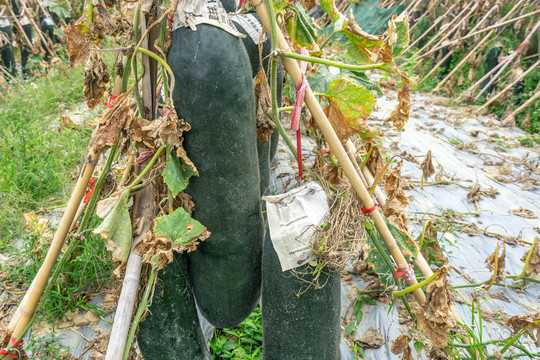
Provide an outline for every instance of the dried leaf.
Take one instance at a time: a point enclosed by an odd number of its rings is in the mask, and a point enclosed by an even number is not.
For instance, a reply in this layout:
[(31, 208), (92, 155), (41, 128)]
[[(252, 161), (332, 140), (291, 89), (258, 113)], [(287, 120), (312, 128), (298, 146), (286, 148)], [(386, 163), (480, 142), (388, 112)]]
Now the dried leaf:
[(381, 154), (381, 152), (378, 147), (370, 143), (368, 150), (367, 148), (368, 153), (371, 149), (371, 155), (369, 159), (368, 160), (367, 165), (372, 174), (379, 174), (381, 170), (385, 167), (386, 163), (384, 158)]
[(267, 111), (271, 110), (271, 96), (267, 78), (263, 68), (261, 67), (258, 74), (254, 80), (256, 112), (257, 126), (257, 139), (262, 145), (266, 142), (276, 128), (277, 127), (267, 114)]
[(439, 269), (440, 275), (426, 286), (426, 302), (421, 306), (417, 312), (417, 325), (431, 341), (435, 348), (443, 349), (447, 347), (448, 329), (455, 325), (451, 310), (451, 297), (449, 292), (447, 275), (450, 267), (446, 265)]
[(391, 198), (393, 199), (387, 200), (383, 208), (383, 213), (390, 223), (395, 225), (400, 231), (404, 233), (408, 233), (409, 224), (407, 219), (402, 205), (400, 201), (396, 198)]
[(127, 205), (129, 197), (129, 191), (124, 189), (117, 203), (104, 220), (93, 232), (100, 235), (107, 240), (107, 249), (111, 252), (113, 261), (120, 261), (122, 264), (126, 262), (130, 252), (132, 237), (132, 231), (131, 220)]
[(116, 194), (104, 199), (98, 201), (96, 209), (96, 215), (104, 220), (106, 217), (118, 202), (120, 198), (120, 194)]
[(409, 201), (401, 186), (401, 171), (403, 164), (403, 159), (392, 168), (388, 170), (385, 176), (385, 184), (384, 189), (386, 193), (389, 200), (396, 198), (400, 202), (403, 207), (409, 206)]
[(105, 7), (99, 3), (94, 5), (93, 12), (93, 23), (88, 25), (91, 31), (93, 36), (98, 39), (103, 39), (107, 35), (111, 35), (115, 32), (116, 27), (111, 18), (111, 16)]
[(333, 127), (342, 143), (346, 142), (350, 136), (357, 133), (367, 131), (367, 126), (366, 119), (372, 111), (375, 103), (375, 98), (371, 92), (361, 87), (350, 81), (343, 79), (335, 79), (330, 83), (326, 97), (330, 105), (325, 111)]
[(114, 145), (117, 141), (122, 130), (132, 122), (133, 114), (129, 106), (128, 98), (127, 98), (126, 94), (122, 95), (116, 100), (117, 102), (112, 109), (107, 109), (98, 120), (98, 125), (95, 130), (90, 141), (90, 148), (95, 152), (101, 152), (105, 149)]
[(424, 178), (425, 179), (429, 179), (435, 172), (432, 162), (431, 150), (429, 150), (424, 161), (422, 162), (421, 167), (423, 172)]
[(515, 215), (525, 218), (532, 219), (536, 219), (537, 217), (531, 210), (521, 207), (520, 208), (511, 210), (509, 212)]
[(354, 342), (358, 344), (358, 345), (364, 348), (375, 349), (379, 348), (386, 343), (382, 335), (375, 329), (371, 327), (366, 331), (366, 332), (363, 337), (362, 337)]
[(88, 61), (85, 69), (83, 90), (88, 108), (92, 109), (99, 104), (107, 88), (107, 84), (110, 79), (106, 65), (96, 52), (92, 52)]
[[(525, 272), (525, 276), (533, 276), (540, 273), (540, 246), (537, 241), (534, 249), (529, 260), (529, 263)], [(525, 262), (527, 257), (530, 250), (530, 249), (524, 253), (520, 260), (524, 262)]]
[(414, 360), (411, 353), (411, 349), (408, 344), (408, 340), (406, 336), (404, 335), (400, 335), (393, 343), (391, 347), (391, 352), (395, 355), (403, 354), (402, 360)]
[(90, 47), (91, 43), (83, 33), (84, 26), (81, 23), (77, 22), (70, 25), (65, 26), (63, 30), (67, 38), (66, 48), (69, 52), (69, 58), (71, 67), (82, 65), (85, 59)]
[(493, 271), (495, 268), (495, 258), (497, 255), (497, 272), (495, 281), (499, 281), (504, 279), (505, 261), (505, 253), (506, 255), (505, 243), (502, 243), (502, 247), (503, 249), (500, 256), (498, 255), (499, 245), (498, 243), (495, 252), (489, 255), (485, 261), (487, 268)]
[(535, 343), (536, 347), (540, 347), (540, 311), (532, 314), (514, 316), (506, 321), (506, 326), (511, 327), (514, 335), (524, 328), (529, 330), (532, 333), (536, 332), (536, 341)]

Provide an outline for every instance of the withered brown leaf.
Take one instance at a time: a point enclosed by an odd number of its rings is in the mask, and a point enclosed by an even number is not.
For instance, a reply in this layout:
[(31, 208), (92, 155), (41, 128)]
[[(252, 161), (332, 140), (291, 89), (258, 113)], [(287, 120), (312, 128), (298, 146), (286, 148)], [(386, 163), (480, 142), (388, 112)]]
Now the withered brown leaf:
[(71, 67), (82, 65), (85, 59), (90, 47), (91, 43), (83, 32), (83, 25), (78, 22), (65, 26), (63, 30), (67, 38), (66, 48), (69, 52), (69, 58)]
[(388, 170), (385, 176), (385, 184), (384, 188), (386, 193), (389, 200), (395, 198), (399, 200), (403, 207), (409, 206), (409, 201), (406, 194), (405, 194), (401, 185), (401, 171), (403, 164), (403, 160), (401, 160), (392, 168)]
[(421, 167), (423, 172), (424, 178), (425, 179), (429, 179), (435, 172), (434, 165), (433, 167), (432, 159), (431, 150), (428, 150), (428, 152), (424, 161), (422, 162)]
[(402, 80), (402, 87), (398, 91), (398, 103), (395, 108), (391, 114), (385, 121), (393, 123), (394, 127), (398, 130), (400, 130), (404, 127), (408, 120), (411, 107), (410, 100), (410, 81), (406, 73), (398, 71), (398, 73)]
[(96, 52), (92, 52), (85, 68), (84, 81), (84, 85), (83, 90), (87, 105), (89, 109), (92, 109), (99, 104), (107, 88), (107, 84), (110, 79), (107, 67), (106, 65)]
[(355, 344), (356, 343), (362, 347), (366, 348), (375, 349), (380, 348), (385, 342), (383, 336), (375, 329), (371, 327), (366, 331), (366, 332), (363, 337), (357, 340), (355, 340)]
[(455, 325), (451, 310), (451, 299), (450, 292), (448, 288), (448, 281), (447, 276), (449, 269), (449, 265), (445, 265), (439, 269), (440, 273), (438, 277), (428, 284), (426, 290), (426, 302), (420, 307), (416, 314), (418, 328), (422, 330), (431, 341), (434, 347), (442, 349), (447, 348), (448, 329)]
[(271, 94), (266, 75), (262, 66), (254, 80), (256, 112), (257, 126), (257, 139), (262, 144), (266, 143), (276, 127), (275, 123), (270, 118), (266, 112), (272, 109), (271, 100)]
[(536, 332), (536, 341), (535, 343), (536, 347), (540, 347), (540, 311), (535, 313), (526, 315), (520, 315), (514, 316), (507, 320), (506, 323), (507, 326), (512, 328), (513, 334), (515, 334), (521, 330), (526, 328), (532, 333)]
[(499, 281), (504, 278), (505, 262), (505, 255), (506, 253), (505, 244), (503, 241), (502, 246), (502, 251), (500, 256), (498, 255), (499, 249), (499, 244), (497, 244), (495, 252), (491, 254), (486, 258), (485, 262), (487, 268), (493, 271), (495, 268), (495, 258), (497, 255), (497, 272), (495, 281)]
[(126, 93), (118, 97), (115, 107), (107, 109), (98, 120), (98, 124), (94, 131), (89, 145), (92, 150), (96, 152), (101, 152), (105, 149), (114, 145), (117, 141), (122, 130), (131, 123), (133, 116), (132, 110), (130, 109), (127, 94)]
[(393, 343), (391, 347), (391, 352), (395, 355), (403, 354), (402, 360), (414, 360), (411, 353), (411, 349), (408, 344), (408, 340), (406, 336), (404, 335), (400, 335)]
[(537, 217), (531, 210), (521, 207), (517, 209), (515, 209), (509, 210), (509, 212), (515, 215), (525, 218), (532, 219), (536, 219)]
[(341, 142), (345, 144), (350, 137), (358, 133), (366, 131), (368, 128), (366, 119), (368, 114), (366, 114), (365, 118), (359, 117), (355, 120), (355, 126), (353, 127), (351, 126), (349, 121), (343, 114), (339, 108), (338, 103), (328, 96), (327, 100), (330, 105), (324, 108), (324, 112)]

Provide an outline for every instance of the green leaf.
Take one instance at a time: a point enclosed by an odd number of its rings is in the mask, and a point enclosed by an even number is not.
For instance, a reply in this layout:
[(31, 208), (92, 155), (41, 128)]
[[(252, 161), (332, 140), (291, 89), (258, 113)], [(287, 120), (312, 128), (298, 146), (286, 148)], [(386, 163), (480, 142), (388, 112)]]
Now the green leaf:
[(399, 248), (402, 250), (404, 249), (408, 249), (413, 255), (413, 257), (415, 257), (419, 254), (416, 248), (409, 238), (409, 236), (401, 232), (397, 227), (390, 223), (386, 217), (384, 217), (386, 223), (390, 231), (397, 243)]
[(344, 117), (348, 120), (351, 127), (358, 128), (356, 121), (358, 118), (365, 119), (372, 111), (376, 100), (371, 92), (357, 85), (350, 81), (342, 79), (336, 79), (331, 82), (327, 94), (334, 101)]
[(316, 32), (312, 21), (307, 14), (303, 8), (298, 4), (295, 7), (291, 8), (295, 13), (295, 16), (290, 17), (287, 22), (287, 31), (292, 41), (300, 47), (305, 47), (309, 49), (312, 49), (315, 42)]
[(105, 239), (107, 240), (107, 249), (112, 253), (113, 261), (121, 261), (123, 264), (127, 259), (131, 250), (132, 234), (132, 228), (130, 216), (127, 205), (129, 197), (129, 190), (127, 189), (122, 192), (118, 202), (109, 213), (104, 220), (94, 231), (94, 233), (99, 234)]
[(357, 85), (362, 87), (367, 90), (369, 90), (376, 93), (374, 96), (378, 98), (383, 96), (383, 93), (379, 86), (375, 83), (370, 80), (369, 78), (364, 72), (360, 71), (349, 70), (345, 70), (346, 73), (350, 74), (350, 75), (355, 81)]
[(345, 332), (344, 337), (346, 337), (352, 333), (353, 332), (354, 332), (357, 326), (357, 324), (355, 323), (351, 324), (347, 327), (347, 328)]
[(195, 170), (182, 159), (178, 157), (170, 152), (167, 152), (167, 164), (164, 169), (162, 173), (163, 178), (169, 189), (171, 190), (173, 197), (177, 197), (178, 193), (186, 188), (189, 182), (189, 178), (197, 174)]
[(392, 53), (394, 57), (401, 55), (405, 49), (409, 44), (410, 40), (409, 35), (409, 23), (408, 18), (405, 12), (403, 14), (390, 20), (388, 32), (389, 32), (389, 42), (392, 47)]
[(188, 246), (192, 240), (198, 237), (206, 231), (206, 228), (196, 220), (192, 219), (190, 215), (182, 208), (178, 208), (171, 214), (156, 218), (155, 233), (156, 235), (165, 237), (171, 240), (173, 244), (173, 247), (178, 246)]
[(420, 354), (424, 346), (423, 342), (417, 341), (413, 343), (415, 344), (413, 345), (417, 353)]
[(328, 14), (333, 23), (334, 23), (344, 16), (342, 15), (334, 5), (334, 0), (320, 0), (319, 3), (323, 11)]

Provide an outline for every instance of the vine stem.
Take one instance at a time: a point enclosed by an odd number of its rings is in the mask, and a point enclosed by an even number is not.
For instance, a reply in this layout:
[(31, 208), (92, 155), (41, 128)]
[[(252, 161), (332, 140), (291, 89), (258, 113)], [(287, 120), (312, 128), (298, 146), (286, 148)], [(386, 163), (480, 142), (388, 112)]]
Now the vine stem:
[(142, 317), (146, 311), (149, 298), (153, 288), (157, 275), (157, 269), (153, 267), (147, 283), (144, 294), (137, 311), (132, 322), (128, 336), (127, 342), (124, 351), (122, 360), (127, 360), (130, 352), (132, 342), (139, 323)]
[(512, 280), (515, 280), (516, 281), (521, 279), (525, 274), (529, 264), (533, 251), (538, 244), (538, 240), (540, 240), (536, 237), (530, 249), (526, 258), (525, 264), (523, 269), (521, 273)]
[(143, 177), (149, 170), (157, 160), (157, 159), (161, 153), (162, 153), (165, 148), (164, 146), (161, 146), (155, 153), (150, 161), (144, 169), (134, 181), (127, 187), (125, 188), (130, 191)]
[(428, 284), (432, 281), (437, 277), (439, 276), (440, 272), (437, 272), (432, 275), (426, 279), (414, 285), (402, 290), (394, 292), (393, 293), (394, 296), (403, 296), (410, 292), (411, 292), (424, 286)]
[(380, 69), (386, 71), (387, 63), (380, 63), (364, 65), (359, 65), (347, 64), (330, 60), (318, 58), (310, 56), (306, 56), (290, 52), (278, 51), (277, 53), (279, 56), (299, 60), (331, 66), (344, 69), (362, 71), (374, 69)]

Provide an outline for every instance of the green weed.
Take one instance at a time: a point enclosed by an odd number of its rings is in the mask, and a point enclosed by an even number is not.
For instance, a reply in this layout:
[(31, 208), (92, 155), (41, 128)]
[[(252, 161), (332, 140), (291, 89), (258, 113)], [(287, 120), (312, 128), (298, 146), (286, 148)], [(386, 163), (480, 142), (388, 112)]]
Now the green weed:
[(233, 359), (258, 360), (263, 358), (263, 349), (262, 344), (263, 340), (262, 333), (262, 321), (261, 308), (259, 305), (255, 310), (246, 320), (236, 327), (229, 329), (216, 329), (213, 337), (210, 342), (211, 352), (213, 359)]
[(60, 126), (57, 117), (68, 108), (81, 101), (83, 96), (81, 90), (83, 68), (70, 69), (50, 69), (48, 73), (29, 82), (20, 80), (11, 84), (0, 100), (0, 126), (2, 133), (0, 140), (0, 252), (13, 245), (11, 239), (20, 236), (24, 224), (22, 214), (32, 211), (41, 211), (45, 208), (62, 204), (68, 197), (79, 167), (82, 163), (91, 132), (91, 128), (83, 127), (72, 129)]

